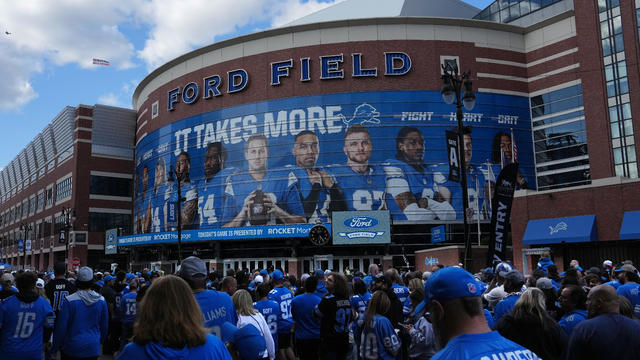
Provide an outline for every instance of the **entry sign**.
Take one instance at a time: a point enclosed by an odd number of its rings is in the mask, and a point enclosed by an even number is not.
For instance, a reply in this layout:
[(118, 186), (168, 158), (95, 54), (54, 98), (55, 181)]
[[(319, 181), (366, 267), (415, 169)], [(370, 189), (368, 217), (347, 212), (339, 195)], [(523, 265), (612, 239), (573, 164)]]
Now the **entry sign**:
[(431, 230), (431, 243), (438, 243), (443, 242), (446, 240), (445, 235), (445, 225), (439, 225), (441, 226), (433, 227)]
[(72, 262), (72, 266), (75, 267), (79, 267), (80, 265), (80, 259), (76, 257), (74, 258), (73, 258)]

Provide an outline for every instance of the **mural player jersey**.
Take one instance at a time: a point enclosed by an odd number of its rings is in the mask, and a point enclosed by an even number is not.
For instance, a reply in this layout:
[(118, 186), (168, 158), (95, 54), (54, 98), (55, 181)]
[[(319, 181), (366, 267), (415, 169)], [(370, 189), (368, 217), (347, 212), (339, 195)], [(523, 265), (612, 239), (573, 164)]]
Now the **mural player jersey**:
[(230, 175), (234, 172), (233, 168), (220, 170), (211, 180), (207, 181), (206, 179), (202, 181), (199, 187), (198, 206), (198, 211), (200, 228), (217, 228), (221, 227), (222, 213), (224, 202), (224, 193), (225, 183), (229, 175)]
[(519, 359), (536, 360), (540, 359), (535, 353), (503, 337), (496, 331), (478, 334), (466, 334), (460, 335), (449, 341), (444, 349), (435, 354), (431, 359), (434, 360), (482, 360), (505, 359)]
[[(248, 171), (237, 172), (229, 176), (228, 180), (225, 187), (225, 197), (223, 218), (222, 225), (226, 224), (234, 219), (237, 214), (241, 212), (245, 199), (261, 184), (262, 192), (269, 195), (274, 202), (282, 209), (290, 215), (295, 215), (304, 216), (304, 212), (299, 194), (296, 188), (296, 179), (288, 177), (289, 173), (285, 170), (267, 170), (265, 177), (260, 181), (255, 180)], [(276, 225), (276, 220), (275, 215), (272, 214), (266, 225)], [(242, 226), (249, 226), (249, 220)]]
[[(486, 200), (485, 193), (486, 182), (484, 173), (480, 167), (472, 166), (467, 169), (467, 192), (469, 204), (469, 208), (474, 210), (473, 220), (477, 219), (478, 214), (480, 214), (480, 220), (485, 220), (489, 219), (490, 215), (487, 211), (489, 201)], [(445, 186), (451, 191), (451, 204), (456, 211), (456, 219), (463, 219), (463, 212), (462, 189), (461, 184), (448, 180), (449, 172), (448, 164), (438, 165), (434, 167), (434, 182), (439, 186)]]
[[(305, 210), (305, 217), (309, 223), (315, 223), (317, 219), (321, 220), (324, 224), (329, 222), (328, 212), (331, 199), (329, 190), (320, 185), (321, 186), (315, 206), (312, 211), (306, 211), (308, 210), (306, 205), (303, 206)], [(303, 201), (309, 197), (312, 191), (313, 184), (309, 181), (309, 177), (305, 169), (295, 166), (289, 166), (289, 178), (295, 179), (297, 188), (298, 189), (301, 201)]]
[(360, 353), (362, 358), (368, 360), (378, 359), (393, 360), (400, 349), (401, 344), (390, 321), (385, 316), (375, 315), (372, 328), (364, 327), (362, 334), (360, 345)]
[[(338, 165), (328, 169), (339, 182), (340, 186), (344, 192), (348, 210), (350, 211), (365, 210), (383, 210), (387, 204), (385, 202), (386, 195), (385, 191), (386, 187), (386, 180), (385, 175), (381, 168), (375, 167), (370, 165), (367, 171), (363, 174), (357, 172), (347, 165)], [(395, 214), (399, 213), (396, 210)]]
[(290, 290), (285, 287), (273, 288), (269, 293), (268, 299), (273, 301), (277, 303), (279, 307), (278, 330), (278, 334), (285, 334), (290, 333), (293, 322), (293, 319), (291, 313), (291, 304), (293, 299), (293, 295)]
[(274, 342), (274, 348), (278, 350), (278, 321), (280, 313), (280, 309), (278, 303), (272, 300), (261, 300), (254, 303), (254, 308), (260, 312), (263, 316), (268, 326)]
[(0, 337), (0, 358), (5, 359), (42, 359), (43, 339), (43, 328), (53, 328), (55, 319), (55, 315), (51, 306), (47, 300), (34, 294), (36, 300), (31, 302), (23, 302), (15, 295), (8, 298), (0, 304), (0, 328), (2, 329)]
[(410, 191), (418, 202), (418, 204), (422, 203), (425, 198), (427, 201), (427, 208), (431, 214), (419, 213), (414, 214), (418, 220), (431, 220), (436, 218), (442, 220), (455, 220), (455, 211), (451, 204), (445, 201), (437, 203), (434, 199), (438, 188), (433, 179), (433, 169), (423, 164), (417, 169), (405, 162), (395, 159), (389, 159), (383, 165), (387, 178), (387, 192), (395, 196), (406, 191)]
[[(143, 193), (140, 199), (140, 205), (138, 209), (138, 213), (136, 214), (137, 220), (139, 223), (140, 228), (142, 233), (148, 233), (150, 230), (151, 224), (149, 224), (149, 227), (146, 227), (145, 220), (148, 209), (151, 212), (153, 211), (152, 206), (152, 193), (148, 191)], [(150, 212), (150, 217), (152, 215)]]
[(151, 224), (152, 232), (161, 232), (166, 231), (165, 205), (170, 196), (171, 191), (167, 184), (163, 184), (155, 188), (151, 195), (151, 202), (152, 200), (151, 209), (152, 212), (151, 217)]
[(237, 315), (235, 311), (231, 297), (226, 293), (213, 290), (205, 290), (200, 292), (194, 293), (194, 296), (199, 305), (204, 317), (205, 327), (207, 327), (211, 333), (222, 339), (222, 326), (225, 322), (229, 322), (233, 324), (237, 324)]

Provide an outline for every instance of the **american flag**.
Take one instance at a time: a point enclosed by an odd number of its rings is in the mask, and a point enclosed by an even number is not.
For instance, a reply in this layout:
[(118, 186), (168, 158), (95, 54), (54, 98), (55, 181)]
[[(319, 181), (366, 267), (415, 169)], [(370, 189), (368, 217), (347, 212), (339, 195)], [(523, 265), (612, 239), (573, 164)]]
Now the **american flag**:
[(511, 133), (512, 151), (512, 162), (517, 163), (518, 161), (518, 150), (515, 141), (514, 132), (513, 134), (513, 129), (511, 129)]
[(98, 65), (110, 66), (109, 61), (106, 60), (93, 58), (93, 64)]

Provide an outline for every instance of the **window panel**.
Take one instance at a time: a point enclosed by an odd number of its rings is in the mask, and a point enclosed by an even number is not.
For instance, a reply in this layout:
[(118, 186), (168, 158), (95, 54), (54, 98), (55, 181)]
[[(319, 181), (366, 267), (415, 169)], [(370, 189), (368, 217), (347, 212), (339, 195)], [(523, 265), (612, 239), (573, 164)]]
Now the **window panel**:
[(622, 164), (623, 162), (622, 149), (620, 148), (615, 148), (613, 149), (614, 159), (614, 163), (617, 164)]
[(619, 125), (617, 122), (609, 124), (611, 125), (611, 137), (614, 138), (619, 138), (620, 136), (620, 132)]

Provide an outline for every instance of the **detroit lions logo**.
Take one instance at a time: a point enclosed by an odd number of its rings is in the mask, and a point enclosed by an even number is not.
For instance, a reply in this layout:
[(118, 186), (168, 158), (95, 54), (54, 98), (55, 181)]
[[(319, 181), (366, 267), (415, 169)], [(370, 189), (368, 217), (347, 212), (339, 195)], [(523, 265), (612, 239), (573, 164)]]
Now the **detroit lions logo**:
[(568, 226), (565, 222), (559, 222), (555, 227), (553, 226), (548, 226), (550, 230), (550, 233), (548, 234), (552, 235), (555, 233), (557, 233), (562, 230), (565, 231), (567, 230)]
[(351, 119), (347, 119), (344, 115), (340, 114), (338, 115), (346, 126), (348, 127), (354, 124), (359, 124), (363, 125), (370, 124), (380, 124), (380, 119), (378, 118), (380, 114), (374, 107), (366, 103), (364, 103), (358, 106), (357, 106)]

